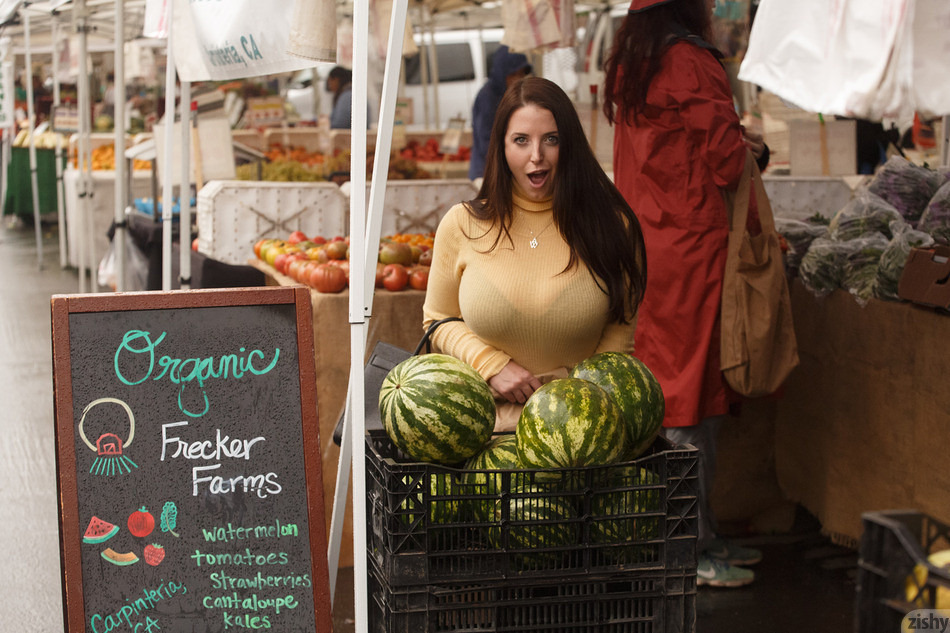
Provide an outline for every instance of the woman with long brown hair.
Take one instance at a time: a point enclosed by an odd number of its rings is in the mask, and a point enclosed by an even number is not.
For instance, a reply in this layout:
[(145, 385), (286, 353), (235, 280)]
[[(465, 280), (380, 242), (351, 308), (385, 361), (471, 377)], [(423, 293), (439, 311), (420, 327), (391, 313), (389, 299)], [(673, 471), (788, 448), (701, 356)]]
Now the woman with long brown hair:
[(753, 571), (732, 565), (753, 564), (762, 558), (760, 552), (717, 538), (708, 499), (715, 468), (717, 432), (736, 396), (726, 385), (720, 369), (720, 335), (719, 316), (728, 237), (727, 209), (720, 190), (736, 188), (743, 172), (748, 148), (767, 165), (768, 153), (760, 137), (747, 136), (737, 116), (728, 79), (716, 49), (709, 42), (714, 0), (634, 0), (618, 32), (606, 66), (604, 113), (614, 127), (614, 180), (642, 224), (650, 275), (636, 334), (637, 356), (650, 368), (660, 382), (665, 398), (664, 435), (676, 443), (691, 443), (699, 449), (699, 500), (698, 583), (719, 586), (741, 586), (754, 580)]
[(461, 317), (464, 321), (442, 324), (432, 338), (437, 348), (470, 364), (488, 381), (500, 403), (498, 429), (513, 427), (520, 407), (545, 380), (566, 376), (571, 366), (601, 350), (632, 352), (636, 315), (646, 282), (643, 240), (637, 218), (604, 172), (592, 152), (571, 100), (554, 82), (530, 76), (511, 86), (502, 99), (494, 119), (483, 184), (475, 200), (455, 205), (441, 221), (436, 236), (424, 310), (425, 325), (447, 317)]

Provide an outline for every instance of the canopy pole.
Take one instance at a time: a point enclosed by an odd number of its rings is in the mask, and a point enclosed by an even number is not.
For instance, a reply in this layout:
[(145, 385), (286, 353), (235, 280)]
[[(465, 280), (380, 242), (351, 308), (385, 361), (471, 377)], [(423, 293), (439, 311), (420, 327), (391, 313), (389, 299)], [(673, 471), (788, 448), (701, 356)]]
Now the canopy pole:
[(74, 10), (78, 40), (78, 49), (79, 64), (77, 80), (77, 107), (79, 120), (77, 134), (77, 163), (79, 171), (77, 182), (78, 201), (76, 234), (77, 238), (80, 293), (87, 293), (87, 274), (91, 276), (91, 222), (88, 199), (92, 195), (91, 186), (91, 165), (89, 132), (90, 114), (87, 56), (88, 48), (86, 14), (86, 0), (77, 0)]
[(351, 270), (349, 303), (350, 341), (350, 368), (349, 385), (351, 416), (352, 449), (354, 574), (354, 607), (355, 633), (368, 633), (368, 594), (366, 548), (365, 457), (365, 417), (362, 404), (364, 400), (363, 363), (365, 356), (366, 322), (363, 307), (363, 293), (364, 277), (361, 268), (364, 263), (364, 249), (366, 197), (367, 111), (369, 12), (369, 0), (355, 0), (353, 4), (354, 31), (353, 36), (353, 92), (351, 126), (351, 185), (350, 208), (351, 261), (357, 261), (357, 271)]
[[(180, 246), (179, 259), (179, 284), (181, 289), (189, 289), (191, 285), (190, 235), (191, 217), (190, 211), (191, 151), (197, 130), (192, 127), (193, 123), (192, 116), (197, 114), (192, 112), (191, 83), (186, 81), (181, 81), (179, 105), (181, 124), (181, 155), (179, 201), (179, 242)], [(201, 157), (197, 155), (193, 157), (195, 161), (200, 161)]]
[(40, 216), (36, 150), (35, 143), (35, 116), (32, 63), (30, 10), (26, 5), (22, 12), (24, 26), (25, 54), (25, 61), (26, 71), (25, 75), (29, 140), (28, 148), (35, 236), (37, 252), (37, 265), (39, 270), (43, 270), (43, 254), (42, 231)]
[[(173, 185), (172, 172), (174, 140), (175, 98), (175, 83), (176, 73), (173, 49), (173, 16), (175, 1), (171, 0), (166, 4), (166, 21), (169, 26), (167, 33), (164, 130), (165, 156), (165, 167), (162, 174), (163, 181), (162, 210), (162, 289), (167, 291), (172, 289), (172, 243), (173, 221)], [(186, 148), (182, 148), (183, 154)]]
[[(67, 230), (65, 211), (65, 195), (63, 177), (62, 152), (63, 152), (62, 134), (56, 133), (56, 143), (54, 157), (55, 167), (58, 231), (60, 259), (60, 266), (64, 269), (69, 266)], [(52, 119), (55, 124), (55, 111), (61, 104), (61, 94), (59, 76), (59, 57), (58, 44), (60, 40), (60, 34), (59, 15), (58, 11), (53, 11), (51, 23), (53, 44), (52, 51), (53, 97), (52, 105), (54, 117)]]
[[(378, 249), (373, 247), (380, 239), (384, 197), (388, 175), (388, 167), (392, 141), (393, 125), (382, 125), (394, 120), (408, 8), (408, 0), (396, 0), (393, 4), (380, 107), (367, 226), (359, 232), (351, 228), (351, 261), (356, 264), (350, 271), (351, 282), (350, 311), (353, 316), (360, 307), (354, 302), (361, 297), (363, 317), (371, 318), (375, 285), (374, 281)], [(328, 546), (331, 607), (334, 598), (339, 561), (339, 546), (341, 542), (351, 464), (355, 473), (359, 469), (365, 490), (364, 449), (359, 468), (352, 459), (352, 448), (355, 442), (366, 448), (361, 440), (365, 426), (364, 396), (355, 396), (352, 382), (358, 383), (361, 391), (363, 387), (363, 373), (362, 360), (365, 356), (367, 328), (363, 326), (359, 355), (351, 357), (351, 370), (340, 450)], [(361, 546), (354, 527), (354, 567), (359, 552), (365, 552), (365, 532)], [(365, 231), (364, 259), (354, 253), (354, 244)], [(354, 483), (354, 499), (362, 498), (366, 493), (357, 494)], [(358, 504), (354, 503), (354, 526), (359, 520), (355, 513)], [(354, 417), (355, 411), (359, 411), (359, 422)], [(359, 433), (348, 432), (358, 427)], [(351, 213), (354, 205), (351, 193)]]
[(115, 257), (116, 291), (126, 290), (126, 258), (127, 218), (125, 212), (127, 202), (126, 179), (127, 163), (125, 156), (125, 141), (126, 137), (125, 116), (125, 92), (124, 19), (124, 0), (115, 0), (115, 39), (113, 91), (114, 107), (113, 113), (115, 170), (114, 193), (114, 215), (115, 231), (113, 236)]

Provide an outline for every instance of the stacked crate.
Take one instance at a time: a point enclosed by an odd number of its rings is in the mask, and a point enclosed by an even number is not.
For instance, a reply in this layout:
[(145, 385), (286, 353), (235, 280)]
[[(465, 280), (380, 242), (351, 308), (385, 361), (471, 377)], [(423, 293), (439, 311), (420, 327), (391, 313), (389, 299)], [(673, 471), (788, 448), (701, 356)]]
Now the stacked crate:
[(673, 445), (659, 437), (648, 452), (632, 462), (601, 467), (540, 470), (482, 471), (499, 484), (493, 492), (473, 471), (410, 461), (401, 456), (382, 430), (367, 434), (367, 565), (369, 572), (369, 625), (372, 632), (545, 631), (616, 633), (693, 632), (695, 627), (697, 450)]

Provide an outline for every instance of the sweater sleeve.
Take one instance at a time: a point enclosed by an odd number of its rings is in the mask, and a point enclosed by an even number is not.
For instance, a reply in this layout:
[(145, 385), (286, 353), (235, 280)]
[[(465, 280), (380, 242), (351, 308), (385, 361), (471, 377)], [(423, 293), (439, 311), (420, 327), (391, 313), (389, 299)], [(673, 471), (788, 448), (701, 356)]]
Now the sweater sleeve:
[[(459, 291), (461, 280), (465, 267), (464, 255), (468, 239), (462, 231), (461, 224), (469, 214), (463, 205), (457, 204), (449, 211), (439, 224), (433, 247), (433, 255), (423, 311), (425, 329), (435, 321), (449, 317), (463, 317), (460, 310)], [(438, 327), (431, 338), (434, 347), (441, 352), (457, 358), (469, 364), (487, 380), (499, 372), (512, 359), (508, 354), (485, 343), (463, 321), (445, 323)]]

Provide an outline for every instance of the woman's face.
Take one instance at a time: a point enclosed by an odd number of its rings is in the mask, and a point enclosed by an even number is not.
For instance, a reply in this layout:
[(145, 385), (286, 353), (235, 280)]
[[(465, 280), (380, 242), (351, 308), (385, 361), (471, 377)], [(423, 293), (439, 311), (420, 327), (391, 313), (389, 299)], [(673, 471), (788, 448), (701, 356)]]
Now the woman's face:
[(515, 110), (510, 117), (505, 138), (505, 157), (514, 179), (530, 200), (537, 201), (549, 198), (552, 194), (559, 154), (559, 138), (557, 126), (553, 115), (549, 110), (533, 105), (528, 105)]

